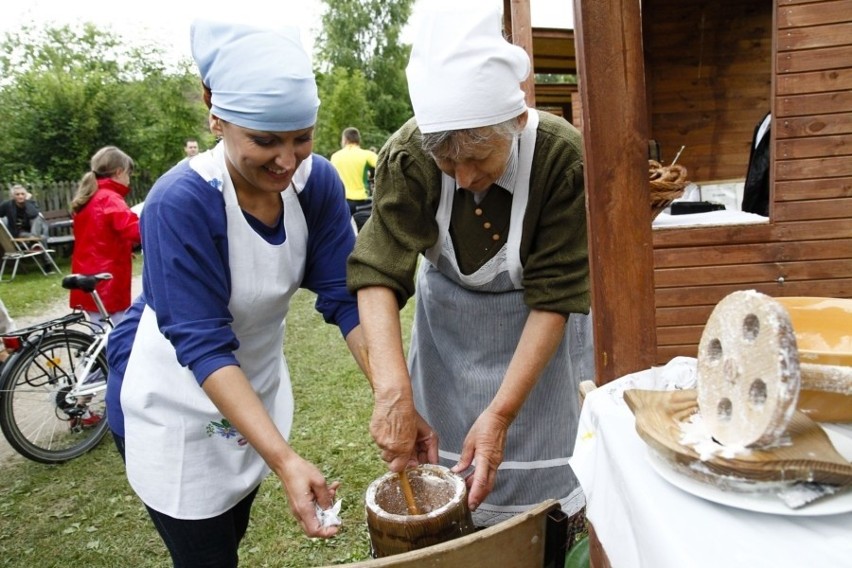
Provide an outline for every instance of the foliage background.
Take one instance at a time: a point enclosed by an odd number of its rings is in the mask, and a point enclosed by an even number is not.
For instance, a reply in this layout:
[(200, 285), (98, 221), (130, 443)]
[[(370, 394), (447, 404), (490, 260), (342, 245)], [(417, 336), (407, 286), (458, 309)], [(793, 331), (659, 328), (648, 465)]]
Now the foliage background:
[(206, 111), (201, 101), (198, 76), (185, 63), (176, 70), (167, 69), (162, 62), (163, 54), (157, 47), (130, 47), (123, 44), (120, 37), (87, 23), (78, 27), (66, 26), (27, 27), (6, 34), (0, 44), (0, 120), (4, 125), (4, 136), (0, 138), (0, 179), (7, 182), (78, 180), (87, 169), (91, 155), (100, 147), (110, 144), (118, 146), (134, 158), (139, 173), (154, 176), (161, 174), (181, 158), (184, 137), (202, 135), (206, 124)]
[(414, 0), (323, 0), (326, 9), (322, 17), (322, 29), (317, 39), (315, 59), (318, 63), (318, 80), (321, 102), (318, 130), (315, 137), (315, 151), (328, 156), (340, 147), (340, 136), (344, 128), (353, 126), (361, 130), (362, 146), (380, 148), (386, 139), (413, 114), (408, 95), (405, 71), (411, 47), (401, 42), (401, 34), (411, 15)]
[[(137, 166), (135, 179), (154, 180), (182, 158), (185, 138), (198, 138), (202, 150), (216, 143), (207, 127), (207, 109), (202, 100), (200, 78), (192, 60), (166, 66), (164, 51), (156, 45), (131, 46), (112, 31), (87, 23), (78, 25), (30, 24), (0, 37), (0, 121), (4, 126), (4, 136), (0, 138), (0, 184), (7, 188), (11, 183), (38, 184), (56, 181), (77, 181), (87, 169), (91, 155), (103, 145), (117, 145), (134, 158)], [(389, 135), (411, 116), (405, 73), (410, 47), (401, 42), (401, 33), (410, 16), (414, 0), (322, 0), (324, 7), (314, 57), (321, 102), (313, 150), (328, 157), (339, 148), (342, 129), (353, 125), (362, 132), (362, 146), (380, 148)]]

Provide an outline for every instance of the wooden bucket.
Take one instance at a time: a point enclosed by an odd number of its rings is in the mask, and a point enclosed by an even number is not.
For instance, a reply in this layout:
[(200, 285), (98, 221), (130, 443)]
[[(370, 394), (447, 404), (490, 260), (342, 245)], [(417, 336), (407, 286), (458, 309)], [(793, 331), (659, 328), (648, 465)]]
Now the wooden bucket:
[(372, 557), (378, 558), (411, 551), (447, 541), (472, 533), (475, 529), (467, 502), (467, 492), (464, 480), (446, 468), (438, 465), (424, 464), (406, 471), (419, 514), (409, 515), (398, 474), (390, 472), (372, 482), (366, 493), (366, 514), (372, 549)]

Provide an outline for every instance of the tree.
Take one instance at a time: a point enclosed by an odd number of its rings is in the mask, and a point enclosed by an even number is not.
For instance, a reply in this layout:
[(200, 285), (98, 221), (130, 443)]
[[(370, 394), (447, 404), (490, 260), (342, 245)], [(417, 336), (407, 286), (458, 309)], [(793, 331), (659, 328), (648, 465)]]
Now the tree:
[(157, 176), (182, 157), (183, 138), (202, 135), (206, 129), (206, 110), (200, 98), (199, 79), (186, 62), (171, 70), (164, 68), (161, 49), (151, 46), (135, 47), (126, 45), (120, 38), (91, 24), (78, 27), (25, 26), (16, 33), (6, 33), (0, 47), (0, 120), (4, 127), (4, 135), (0, 140), (0, 179), (5, 181), (76, 180), (86, 170), (91, 155), (100, 147), (111, 144), (120, 147), (134, 158), (140, 171)]
[[(322, 142), (333, 137), (336, 141), (333, 148), (338, 149), (340, 134), (345, 127), (354, 126), (362, 131), (363, 146), (381, 146), (389, 135), (402, 125), (412, 114), (408, 95), (405, 71), (411, 47), (401, 43), (401, 33), (410, 16), (414, 0), (322, 0), (327, 8), (322, 16), (322, 29), (316, 41), (317, 61), (321, 61), (320, 78), (320, 95), (322, 102), (318, 127), (318, 137)], [(363, 94), (372, 112), (368, 113), (359, 110), (361, 101), (359, 92)], [(349, 103), (353, 109), (347, 112), (341, 108)], [(363, 77), (363, 87), (356, 73)], [(321, 153), (327, 153), (326, 147), (321, 147)]]
[(319, 123), (314, 138), (314, 151), (327, 156), (341, 148), (341, 135), (343, 128), (354, 125), (361, 131), (363, 147), (380, 144), (383, 140), (383, 134), (376, 132), (374, 125), (374, 111), (367, 98), (367, 82), (361, 70), (351, 71), (343, 67), (335, 68), (330, 74), (318, 77), (318, 82), (323, 93)]

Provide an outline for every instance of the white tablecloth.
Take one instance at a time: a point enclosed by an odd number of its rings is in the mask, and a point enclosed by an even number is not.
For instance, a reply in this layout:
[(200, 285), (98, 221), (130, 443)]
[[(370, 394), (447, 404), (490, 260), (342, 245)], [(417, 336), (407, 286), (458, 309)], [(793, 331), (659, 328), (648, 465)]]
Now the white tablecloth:
[(768, 217), (737, 210), (720, 210), (708, 212), (678, 215), (671, 215), (665, 212), (660, 213), (653, 221), (652, 228), (657, 229), (692, 227), (749, 224), (765, 224), (769, 222)]
[[(719, 504), (697, 497), (672, 485), (657, 474), (650, 465), (647, 446), (636, 433), (633, 415), (621, 396), (626, 388), (658, 389), (694, 387), (695, 359), (678, 357), (664, 367), (651, 369), (623, 377), (592, 391), (584, 402), (572, 465), (586, 494), (587, 515), (614, 568), (699, 568), (820, 567), (831, 568), (852, 567), (852, 512), (825, 516), (790, 516), (750, 511)], [(844, 425), (841, 430), (852, 438), (852, 429)]]

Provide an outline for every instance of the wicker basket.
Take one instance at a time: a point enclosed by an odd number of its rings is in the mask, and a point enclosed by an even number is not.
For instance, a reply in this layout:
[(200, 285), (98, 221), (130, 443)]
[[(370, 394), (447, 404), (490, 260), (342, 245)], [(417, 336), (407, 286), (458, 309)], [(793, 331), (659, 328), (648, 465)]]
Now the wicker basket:
[(655, 160), (649, 160), (649, 177), (652, 220), (657, 216), (676, 199), (682, 195), (686, 186), (690, 183), (687, 179), (687, 171), (685, 167), (674, 164), (665, 167)]

